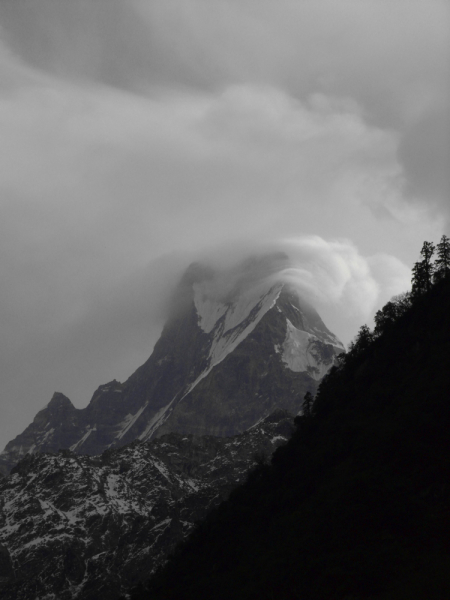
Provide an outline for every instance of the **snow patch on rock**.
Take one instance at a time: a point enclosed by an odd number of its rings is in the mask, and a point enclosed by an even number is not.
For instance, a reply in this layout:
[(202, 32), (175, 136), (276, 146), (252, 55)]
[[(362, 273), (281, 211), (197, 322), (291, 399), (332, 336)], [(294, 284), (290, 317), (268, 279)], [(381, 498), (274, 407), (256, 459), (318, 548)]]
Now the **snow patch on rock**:
[(126, 426), (120, 432), (117, 436), (117, 439), (121, 439), (134, 424), (138, 419), (141, 415), (147, 406), (148, 404), (148, 400), (127, 422)]
[(202, 282), (193, 284), (194, 294), (194, 302), (199, 319), (199, 324), (203, 331), (209, 333), (215, 329), (219, 321), (222, 320), (222, 334), (234, 329), (240, 324), (247, 319), (254, 308), (261, 302), (261, 312), (264, 314), (273, 306), (280, 293), (283, 286), (280, 284), (268, 288), (267, 284), (263, 286), (256, 286), (244, 291), (233, 301), (225, 302), (208, 296), (208, 290), (205, 284)]
[(172, 401), (160, 409), (150, 420), (142, 434), (138, 435), (138, 439), (142, 441), (149, 439), (157, 428), (162, 425), (169, 415), (169, 410), (174, 402), (175, 398), (173, 398)]
[(86, 433), (74, 444), (70, 447), (70, 451), (74, 451), (82, 445), (93, 431), (96, 431), (96, 426), (92, 427), (91, 429), (88, 425)]
[(316, 380), (320, 380), (324, 376), (334, 363), (333, 359), (326, 359), (322, 358), (319, 348), (322, 343), (317, 336), (302, 330), (297, 329), (288, 318), (286, 319), (287, 327), (286, 338), (283, 347), (282, 360), (291, 371), (298, 372), (306, 372)]

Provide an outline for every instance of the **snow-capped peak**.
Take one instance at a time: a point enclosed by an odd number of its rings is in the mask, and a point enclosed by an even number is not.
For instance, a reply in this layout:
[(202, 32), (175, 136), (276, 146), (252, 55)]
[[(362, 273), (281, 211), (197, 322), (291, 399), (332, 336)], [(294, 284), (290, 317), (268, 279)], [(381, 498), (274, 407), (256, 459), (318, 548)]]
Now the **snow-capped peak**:
[(250, 313), (258, 306), (258, 314), (267, 312), (273, 305), (276, 299), (279, 295), (283, 286), (281, 283), (273, 285), (263, 282), (255, 286), (242, 289), (241, 293), (232, 300), (228, 301), (216, 298), (208, 293), (208, 282), (202, 282), (193, 284), (194, 294), (194, 302), (199, 318), (199, 325), (206, 333), (210, 333), (216, 326), (219, 320), (222, 320), (222, 334), (234, 329), (249, 317)]
[(168, 432), (232, 436), (252, 426), (262, 417), (279, 408), (298, 413), (305, 391), (314, 392), (318, 381), (331, 366), (343, 347), (337, 339), (327, 328), (313, 307), (299, 297), (295, 290), (282, 279), (282, 270), (286, 265), (287, 256), (277, 254), (247, 260), (233, 268), (216, 270), (196, 264), (186, 271), (175, 294), (173, 311), (149, 359), (124, 384), (114, 381), (99, 387), (86, 408), (77, 410), (66, 397), (58, 394), (25, 431), (9, 443), (0, 457), (0, 468), (5, 474), (27, 452), (57, 451), (60, 447), (71, 448), (79, 454), (96, 454), (106, 449), (121, 446), (136, 439), (148, 440)]

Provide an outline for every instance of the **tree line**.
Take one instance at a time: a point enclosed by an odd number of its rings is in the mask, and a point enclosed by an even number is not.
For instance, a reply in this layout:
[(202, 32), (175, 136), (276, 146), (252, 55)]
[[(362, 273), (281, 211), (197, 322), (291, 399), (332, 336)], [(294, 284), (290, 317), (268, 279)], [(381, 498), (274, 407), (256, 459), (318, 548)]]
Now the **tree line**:
[[(352, 364), (361, 357), (377, 338), (394, 327), (394, 324), (405, 314), (438, 283), (450, 277), (450, 239), (444, 234), (436, 246), (431, 242), (425, 241), (420, 252), (421, 260), (415, 263), (412, 270), (411, 290), (395, 296), (376, 313), (374, 318), (375, 326), (373, 331), (366, 325), (361, 326), (355, 338), (349, 345), (348, 352), (338, 355), (336, 369)], [(303, 417), (310, 417), (313, 413), (312, 407), (314, 399), (309, 393), (305, 396), (302, 408)], [(329, 372), (329, 376), (333, 377), (333, 372)]]
[(366, 324), (361, 327), (354, 341), (350, 343), (348, 353), (340, 355), (340, 362), (345, 363), (366, 350), (371, 344), (376, 339), (383, 333), (391, 328), (397, 320), (410, 310), (411, 306), (417, 302), (437, 284), (441, 281), (450, 277), (450, 239), (444, 234), (436, 247), (432, 242), (425, 241), (420, 252), (421, 260), (415, 263), (412, 270), (411, 291), (395, 296), (374, 316), (375, 326), (372, 332)]

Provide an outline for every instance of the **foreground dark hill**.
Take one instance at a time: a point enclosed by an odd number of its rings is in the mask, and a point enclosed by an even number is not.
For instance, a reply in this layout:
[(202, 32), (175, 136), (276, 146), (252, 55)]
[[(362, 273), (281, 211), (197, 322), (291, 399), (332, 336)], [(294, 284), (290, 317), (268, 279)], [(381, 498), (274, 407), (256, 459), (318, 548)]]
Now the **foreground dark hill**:
[(186, 272), (174, 294), (171, 314), (149, 359), (124, 383), (114, 381), (99, 387), (86, 408), (77, 410), (66, 396), (57, 392), (47, 406), (37, 414), (33, 422), (0, 453), (0, 472), (6, 475), (16, 463), (28, 453), (55, 452), (62, 448), (81, 454), (97, 455), (109, 448), (120, 447), (136, 439), (146, 441), (169, 432), (203, 435), (229, 436), (241, 433), (277, 409), (284, 409), (295, 415), (299, 410), (306, 391), (314, 392), (319, 381), (333, 364), (336, 356), (344, 350), (342, 344), (327, 328), (316, 311), (297, 295), (277, 274), (288, 266), (287, 255), (277, 253), (247, 260), (226, 270), (215, 270), (194, 263)]
[(133, 600), (151, 599), (266, 600), (358, 600), (442, 600), (450, 598), (450, 283), (447, 279), (437, 284), (375, 339), (361, 334), (357, 345), (323, 381), (311, 415), (297, 418), (297, 430), (289, 443), (275, 453), (271, 466), (261, 466), (194, 533), (161, 574), (133, 596)]

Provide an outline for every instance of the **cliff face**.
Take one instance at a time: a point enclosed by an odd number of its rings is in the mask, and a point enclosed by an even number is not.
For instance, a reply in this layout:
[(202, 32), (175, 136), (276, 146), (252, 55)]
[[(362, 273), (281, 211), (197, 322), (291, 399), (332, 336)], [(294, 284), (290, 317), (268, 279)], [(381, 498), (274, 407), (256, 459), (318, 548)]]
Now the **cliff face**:
[(272, 273), (274, 257), (248, 261), (238, 267), (218, 273), (195, 264), (188, 270), (176, 291), (171, 314), (150, 358), (124, 383), (113, 381), (98, 388), (86, 408), (77, 410), (63, 394), (57, 393), (26, 430), (9, 443), (0, 455), (0, 470), (5, 474), (27, 453), (57, 451), (62, 448), (89, 455), (99, 454), (109, 448), (119, 447), (136, 439), (146, 441), (171, 431), (204, 435), (234, 435), (244, 431), (279, 407), (296, 414), (300, 410), (305, 392), (314, 392), (320, 379), (334, 363), (335, 356), (344, 350), (342, 344), (326, 327), (315, 310)]
[(278, 411), (244, 434), (229, 438), (171, 433), (147, 443), (137, 441), (121, 449), (109, 450), (98, 457), (80, 456), (67, 450), (55, 455), (45, 454), (27, 455), (8, 477), (0, 481), (0, 593), (2, 600), (29, 600), (37, 598), (57, 598), (61, 600), (112, 600), (140, 580), (148, 577), (175, 546), (210, 509), (220, 503), (238, 483), (244, 480), (249, 469), (266, 458), (291, 435), (293, 419), (284, 412)]

